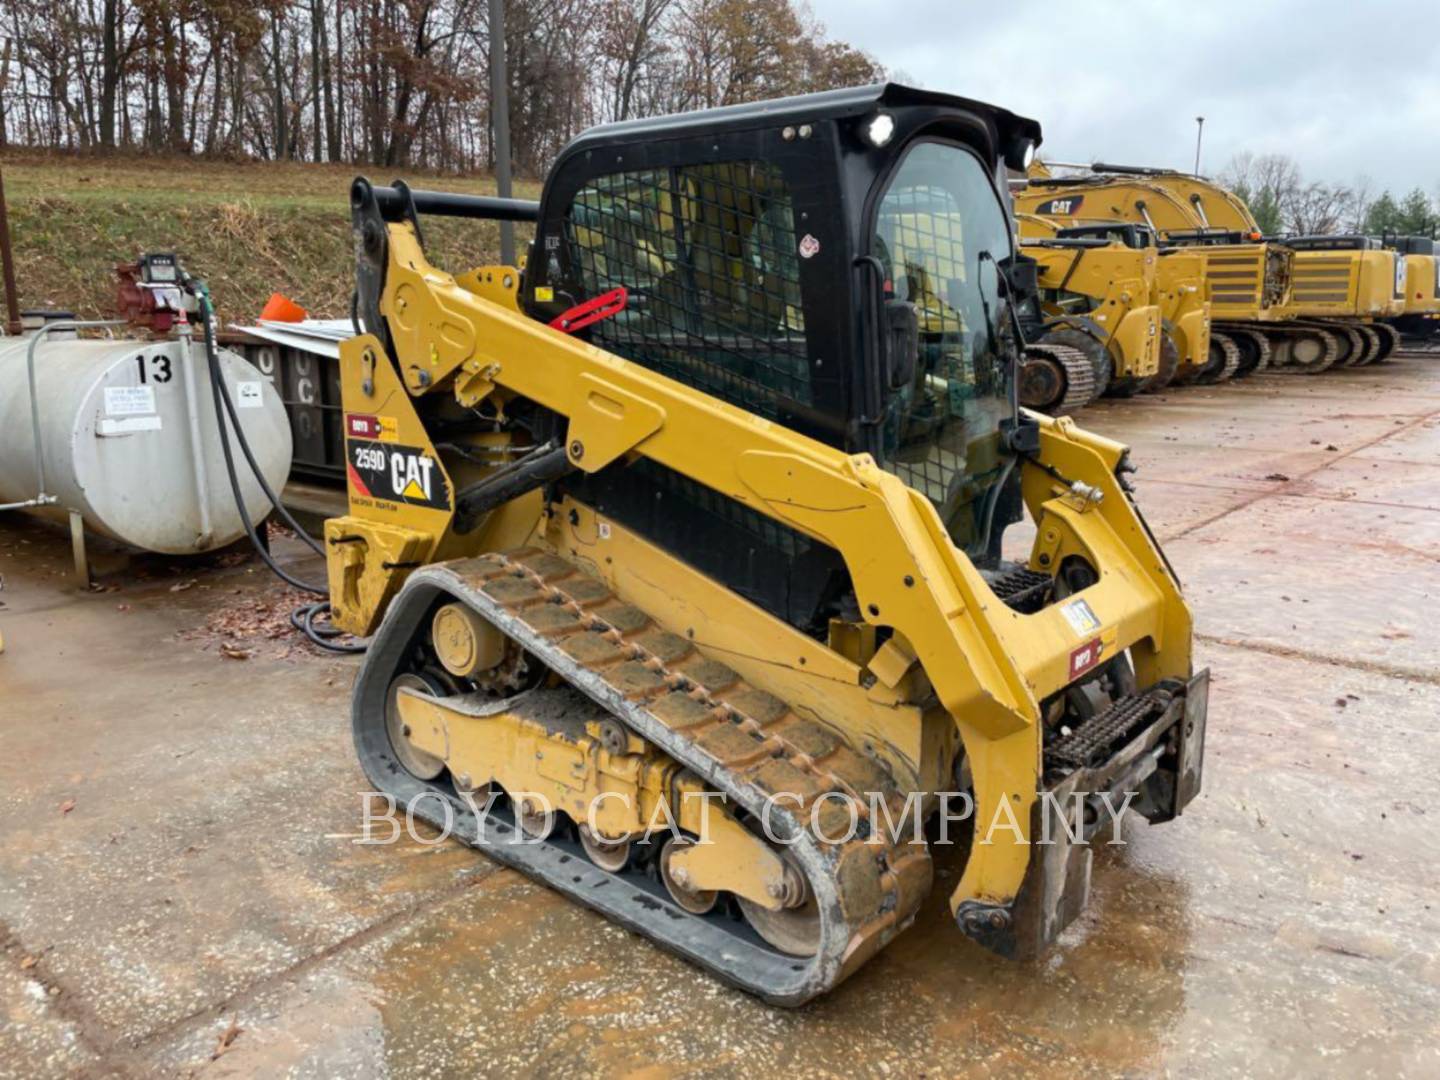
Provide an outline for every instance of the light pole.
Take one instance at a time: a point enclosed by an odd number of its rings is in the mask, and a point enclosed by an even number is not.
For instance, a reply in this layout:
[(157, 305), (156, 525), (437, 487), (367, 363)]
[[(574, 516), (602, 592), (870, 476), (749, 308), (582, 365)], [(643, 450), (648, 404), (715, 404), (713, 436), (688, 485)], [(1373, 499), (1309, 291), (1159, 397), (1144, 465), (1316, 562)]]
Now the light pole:
[(1201, 148), (1201, 140), (1203, 132), (1203, 126), (1205, 118), (1202, 116), (1196, 116), (1197, 129), (1197, 133), (1194, 174), (1198, 176), (1200, 172)]
[[(489, 0), (491, 92), (491, 106), (497, 191), (498, 197), (509, 198), (512, 194), (511, 159), (504, 19), (504, 0)], [(515, 265), (514, 227), (510, 221), (500, 221), (501, 261), (503, 265)]]

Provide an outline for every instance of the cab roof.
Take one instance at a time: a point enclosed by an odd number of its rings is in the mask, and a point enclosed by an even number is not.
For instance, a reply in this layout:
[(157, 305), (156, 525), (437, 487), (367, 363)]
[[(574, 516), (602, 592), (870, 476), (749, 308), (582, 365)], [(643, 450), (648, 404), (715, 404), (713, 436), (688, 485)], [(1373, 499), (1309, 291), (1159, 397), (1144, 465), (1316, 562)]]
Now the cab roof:
[(879, 108), (895, 110), (916, 106), (952, 110), (982, 117), (995, 127), (1000, 148), (1019, 137), (1039, 145), (1042, 136), (1039, 122), (992, 105), (959, 96), (909, 87), (895, 83), (883, 83), (612, 123), (589, 128), (572, 140), (562, 153), (562, 157), (602, 147), (648, 140), (672, 135), (685, 136), (708, 132), (723, 133), (862, 116)]

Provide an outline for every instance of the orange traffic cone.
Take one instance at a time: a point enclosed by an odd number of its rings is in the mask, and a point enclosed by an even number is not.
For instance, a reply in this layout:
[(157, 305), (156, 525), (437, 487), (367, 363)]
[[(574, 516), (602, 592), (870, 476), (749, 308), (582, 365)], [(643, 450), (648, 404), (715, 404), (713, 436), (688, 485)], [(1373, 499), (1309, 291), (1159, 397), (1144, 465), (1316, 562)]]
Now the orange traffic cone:
[(308, 317), (308, 313), (301, 307), (280, 293), (276, 292), (271, 294), (260, 315), (261, 320), (288, 322), (302, 322)]

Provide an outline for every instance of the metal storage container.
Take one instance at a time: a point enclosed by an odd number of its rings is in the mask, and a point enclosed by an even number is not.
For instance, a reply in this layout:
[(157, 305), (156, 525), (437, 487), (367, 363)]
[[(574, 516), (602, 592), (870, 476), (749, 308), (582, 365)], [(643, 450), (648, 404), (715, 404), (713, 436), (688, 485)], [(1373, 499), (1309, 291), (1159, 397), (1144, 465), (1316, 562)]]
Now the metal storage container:
[[(60, 508), (78, 512), (90, 529), (144, 550), (175, 554), (202, 552), (227, 545), (245, 534), (224, 466), (203, 344), (179, 339), (155, 341), (65, 339), (58, 329), (35, 347), (35, 398), (46, 489)], [(32, 337), (0, 338), (0, 503), (21, 503), (37, 495), (36, 448), (26, 359)], [(239, 356), (222, 349), (219, 362), (244, 431), (267, 481), (278, 494), (289, 472), (292, 449), (290, 425), (280, 399), (270, 384)], [(231, 443), (245, 504), (253, 522), (261, 522), (271, 507), (244, 460), (232, 430)]]

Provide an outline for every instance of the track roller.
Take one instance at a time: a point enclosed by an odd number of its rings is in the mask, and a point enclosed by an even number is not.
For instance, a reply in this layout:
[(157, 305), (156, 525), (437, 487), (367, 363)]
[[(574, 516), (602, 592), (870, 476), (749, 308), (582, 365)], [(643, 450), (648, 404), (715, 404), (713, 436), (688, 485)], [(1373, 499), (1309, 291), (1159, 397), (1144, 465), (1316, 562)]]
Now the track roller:
[(627, 837), (615, 840), (607, 839), (596, 834), (586, 825), (579, 825), (578, 831), (582, 847), (592, 862), (608, 872), (617, 873), (623, 870), (628, 863), (631, 851), (631, 839)]

